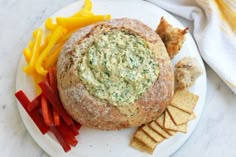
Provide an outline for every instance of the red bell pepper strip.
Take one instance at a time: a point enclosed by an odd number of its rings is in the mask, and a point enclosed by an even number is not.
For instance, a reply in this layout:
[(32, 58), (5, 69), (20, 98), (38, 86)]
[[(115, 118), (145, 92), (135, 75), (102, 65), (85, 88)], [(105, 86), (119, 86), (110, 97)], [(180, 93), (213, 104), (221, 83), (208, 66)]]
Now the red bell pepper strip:
[(58, 93), (57, 82), (56, 73), (56, 69), (54, 68), (50, 68), (48, 73), (49, 75), (49, 83), (56, 95), (59, 96)]
[(27, 105), (28, 106), (30, 102), (29, 100), (22, 90), (21, 90), (16, 93), (15, 94), (16, 97), (21, 104), (22, 106), (34, 122), (37, 127), (38, 127), (42, 134), (44, 134), (48, 132), (49, 128), (44, 122), (42, 117), (38, 110), (34, 110), (31, 112), (30, 113), (27, 109)]
[(74, 124), (78, 131), (79, 129), (80, 131), (81, 125), (81, 124), (76, 121), (74, 121)]
[(73, 124), (73, 120), (72, 119), (67, 113), (63, 107), (62, 104), (59, 99), (56, 95), (53, 90), (50, 86), (46, 80), (45, 80), (41, 82), (40, 81), (39, 85), (41, 89), (43, 94), (45, 95), (48, 100), (52, 105), (53, 107), (58, 113), (61, 117), (66, 123), (68, 125), (69, 125)]
[(42, 94), (41, 99), (41, 105), (42, 113), (45, 124), (49, 126), (53, 126), (54, 125), (53, 121), (52, 110), (50, 105), (47, 101), (46, 97)]
[(76, 139), (74, 134), (70, 127), (66, 125), (64, 121), (62, 119), (60, 126), (55, 127), (60, 131), (64, 138), (67, 143), (73, 146), (77, 146), (76, 145), (78, 142)]
[(32, 100), (27, 107), (27, 110), (30, 112), (39, 107), (40, 107), (41, 101), (41, 94), (39, 95), (34, 99), (33, 98), (33, 102)]
[(78, 135), (79, 135), (79, 131), (78, 130), (74, 124), (73, 124), (69, 126), (73, 132), (75, 136)]
[(60, 124), (60, 117), (56, 110), (54, 108), (53, 110), (53, 117), (55, 126), (59, 126)]
[(60, 133), (58, 129), (57, 131), (57, 128), (52, 126), (51, 128), (50, 126), (50, 131), (52, 132), (59, 142), (60, 144), (63, 148), (65, 152), (67, 152), (71, 149), (69, 145), (70, 144), (67, 144), (61, 133)]

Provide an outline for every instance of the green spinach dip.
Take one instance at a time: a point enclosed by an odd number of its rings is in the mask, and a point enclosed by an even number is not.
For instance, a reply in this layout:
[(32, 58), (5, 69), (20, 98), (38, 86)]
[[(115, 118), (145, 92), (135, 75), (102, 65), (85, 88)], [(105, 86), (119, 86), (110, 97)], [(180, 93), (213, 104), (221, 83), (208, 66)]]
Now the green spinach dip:
[(148, 44), (140, 37), (125, 31), (113, 30), (99, 35), (95, 37), (92, 44), (87, 48), (85, 53), (78, 64), (78, 70), (79, 76), (82, 82), (85, 86), (89, 93), (103, 100), (107, 101), (111, 104), (117, 106), (122, 106), (129, 105), (142, 96), (142, 95), (147, 89), (153, 85), (157, 78), (159, 73), (159, 67), (154, 54), (148, 47)]

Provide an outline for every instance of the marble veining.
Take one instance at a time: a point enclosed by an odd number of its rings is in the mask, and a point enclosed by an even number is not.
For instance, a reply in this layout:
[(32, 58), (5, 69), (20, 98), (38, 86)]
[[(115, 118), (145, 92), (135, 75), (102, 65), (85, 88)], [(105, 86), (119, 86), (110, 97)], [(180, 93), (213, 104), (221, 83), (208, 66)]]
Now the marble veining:
[[(15, 90), (15, 83), (16, 71), (19, 59), (22, 55), (22, 50), (26, 45), (31, 36), (31, 32), (43, 22), (45, 18), (49, 16), (62, 7), (76, 1), (74, 0), (42, 0), (38, 1), (34, 0), (0, 0), (0, 53), (0, 135), (0, 156), (9, 157), (13, 156), (22, 157), (28, 156), (39, 157), (47, 157), (48, 155), (36, 144), (27, 131), (21, 119), (16, 105), (16, 101), (14, 96)], [(184, 145), (176, 153), (171, 156), (176, 157), (188, 157), (186, 156), (197, 157), (199, 156), (204, 157), (212, 156), (217, 157), (236, 157), (235, 147), (236, 149), (236, 129), (235, 125), (236, 117), (236, 97), (217, 75), (207, 66), (206, 66), (208, 78), (208, 90), (206, 104), (202, 117), (198, 126), (192, 135)], [(191, 26), (193, 25), (189, 22), (177, 17), (186, 26)]]

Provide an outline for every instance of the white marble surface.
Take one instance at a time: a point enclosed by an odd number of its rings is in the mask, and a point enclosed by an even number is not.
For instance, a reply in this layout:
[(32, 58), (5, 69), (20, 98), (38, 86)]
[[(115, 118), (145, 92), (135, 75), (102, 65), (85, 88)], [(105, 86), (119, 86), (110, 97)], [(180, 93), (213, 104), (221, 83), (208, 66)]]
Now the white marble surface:
[[(0, 0), (0, 101), (0, 156), (9, 157), (14, 156), (23, 157), (27, 156), (40, 157), (48, 156), (33, 140), (25, 128), (18, 111), (16, 104), (16, 100), (14, 96), (15, 90), (15, 82), (16, 70), (18, 65), (18, 61), (22, 54), (22, 50), (26, 45), (31, 36), (31, 32), (44, 21), (45, 18), (64, 6), (71, 3), (76, 0), (42, 0), (38, 1), (34, 0)], [(183, 157), (187, 156), (196, 157), (200, 156), (203, 157), (215, 156), (213, 157), (236, 157), (236, 151), (236, 96), (230, 90), (210, 68), (206, 65), (208, 77), (208, 93), (205, 108), (198, 127), (183, 147), (180, 148), (172, 157)]]

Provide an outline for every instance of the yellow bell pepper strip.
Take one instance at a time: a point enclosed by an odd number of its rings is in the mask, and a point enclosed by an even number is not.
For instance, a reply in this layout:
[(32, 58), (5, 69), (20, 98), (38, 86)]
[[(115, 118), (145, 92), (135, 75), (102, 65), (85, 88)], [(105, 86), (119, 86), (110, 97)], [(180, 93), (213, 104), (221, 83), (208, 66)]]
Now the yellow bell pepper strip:
[(47, 57), (47, 58), (44, 63), (45, 63), (44, 67), (46, 67), (44, 68), (48, 70), (52, 67), (55, 67), (58, 59), (59, 54), (61, 50), (64, 45), (64, 43), (60, 45), (59, 45), (51, 55)]
[(71, 30), (76, 28), (78, 29), (82, 27), (86, 26), (90, 24), (95, 23), (101, 21), (108, 20), (112, 17), (109, 15), (96, 15), (96, 16), (80, 17), (71, 17), (67, 18), (61, 17), (57, 17), (56, 20), (59, 25), (67, 29), (67, 30)]
[(92, 10), (92, 4), (91, 0), (85, 0), (84, 2), (83, 9), (86, 9), (90, 11)]
[(48, 71), (44, 69), (42, 65), (43, 62), (49, 53), (50, 51), (58, 41), (61, 38), (66, 34), (67, 30), (64, 28), (60, 26), (58, 26), (55, 31), (54, 31), (50, 40), (47, 46), (40, 55), (36, 63), (36, 71), (40, 74), (44, 76), (46, 76), (47, 72)]
[(84, 4), (82, 8), (80, 9), (82, 10), (80, 10), (71, 17), (75, 17), (78, 16), (76, 17), (83, 16), (90, 16), (94, 15), (91, 10), (92, 10), (92, 4), (91, 0), (84, 0)]
[(73, 15), (71, 16), (74, 17), (83, 17), (94, 16), (94, 14), (90, 11), (86, 9), (81, 9), (81, 10)]
[(25, 48), (23, 51), (24, 56), (28, 64), (30, 62), (31, 56), (31, 52), (29, 48)]
[(32, 50), (34, 45), (34, 41), (31, 40), (28, 45), (28, 47)]
[(31, 74), (31, 75), (33, 79), (36, 91), (36, 93), (37, 95), (41, 93), (41, 89), (38, 85), (38, 83), (45, 79), (45, 77), (35, 72)]
[(51, 18), (47, 18), (45, 22), (45, 28), (51, 31), (55, 30), (57, 26), (57, 24), (53, 23), (53, 19)]
[(43, 32), (41, 28), (36, 29), (33, 33), (33, 36), (35, 39), (34, 45), (32, 51), (31, 57), (29, 61), (29, 63), (24, 69), (24, 71), (28, 74), (32, 73), (34, 70), (34, 66), (39, 55), (40, 48), (42, 37)]

